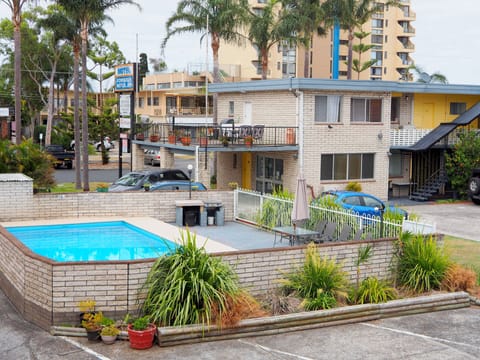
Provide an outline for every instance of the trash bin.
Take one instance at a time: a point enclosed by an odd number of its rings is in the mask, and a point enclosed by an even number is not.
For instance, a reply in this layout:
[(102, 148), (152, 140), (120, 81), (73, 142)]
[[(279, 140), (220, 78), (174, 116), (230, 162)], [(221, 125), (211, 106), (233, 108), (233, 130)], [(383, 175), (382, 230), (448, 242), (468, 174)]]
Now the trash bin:
[(222, 203), (220, 202), (213, 202), (209, 203), (205, 203), (205, 206), (207, 214), (207, 223), (208, 225), (212, 225), (223, 226), (224, 224), (224, 208)]

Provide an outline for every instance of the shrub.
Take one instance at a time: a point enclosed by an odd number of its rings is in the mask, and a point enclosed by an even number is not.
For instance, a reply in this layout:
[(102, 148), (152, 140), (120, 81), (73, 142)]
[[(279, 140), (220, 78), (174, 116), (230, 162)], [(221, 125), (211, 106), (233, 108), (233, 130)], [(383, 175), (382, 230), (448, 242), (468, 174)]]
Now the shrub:
[(252, 296), (245, 292), (241, 291), (236, 296), (227, 295), (225, 301), (225, 311), (220, 311), (219, 305), (215, 303), (212, 310), (212, 321), (215, 321), (220, 327), (231, 327), (236, 325), (241, 319), (266, 316), (266, 312), (261, 309), (260, 305)]
[(442, 287), (450, 291), (467, 291), (472, 290), (476, 286), (477, 282), (477, 275), (474, 270), (463, 267), (457, 264), (452, 264), (446, 272), (445, 277), (442, 282)]
[(360, 183), (356, 182), (350, 182), (346, 185), (345, 190), (349, 191), (360, 192), (362, 191), (362, 187)]
[(102, 328), (100, 335), (105, 336), (117, 336), (120, 332), (120, 330), (112, 324), (113, 325), (109, 325)]
[(302, 304), (306, 311), (312, 311), (322, 309), (331, 309), (337, 305), (337, 300), (332, 294), (324, 292), (322, 289), (318, 289), (316, 297), (311, 299), (305, 299)]
[(306, 251), (306, 255), (304, 265), (291, 274), (287, 275), (287, 279), (282, 279), (281, 282), (286, 291), (295, 292), (301, 297), (309, 301), (321, 296), (322, 298), (317, 300), (322, 302), (324, 296), (331, 295), (334, 299), (338, 299), (346, 297), (345, 291), (347, 284), (347, 280), (346, 275), (340, 266), (333, 260), (320, 257), (314, 244), (309, 244)]
[(397, 277), (400, 284), (418, 293), (429, 291), (440, 288), (441, 283), (450, 264), (449, 259), (437, 245), (432, 237), (425, 238), (423, 235), (414, 235), (408, 232), (401, 234), (399, 241), (399, 247), (397, 267)]
[(397, 296), (396, 290), (392, 287), (388, 285), (386, 281), (379, 280), (375, 277), (369, 277), (363, 280), (354, 297), (351, 298), (352, 302), (360, 304), (371, 303), (380, 303), (395, 299)]
[(208, 255), (203, 247), (197, 249), (196, 235), (184, 230), (181, 234), (181, 246), (177, 247), (171, 255), (165, 255), (157, 259), (148, 275), (142, 290), (147, 292), (143, 307), (144, 313), (148, 315), (152, 321), (169, 326), (174, 326), (192, 324), (209, 324), (212, 318), (212, 309), (217, 308), (217, 312), (221, 317), (226, 308), (226, 299), (231, 295), (234, 299), (239, 292), (237, 277), (230, 267), (219, 259)]

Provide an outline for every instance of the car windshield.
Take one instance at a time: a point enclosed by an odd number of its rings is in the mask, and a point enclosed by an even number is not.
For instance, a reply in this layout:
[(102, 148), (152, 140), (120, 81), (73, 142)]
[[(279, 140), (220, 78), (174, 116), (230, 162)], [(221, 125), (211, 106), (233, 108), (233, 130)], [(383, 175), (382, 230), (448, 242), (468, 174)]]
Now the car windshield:
[(114, 184), (128, 186), (133, 186), (137, 184), (143, 177), (144, 176), (143, 174), (135, 173), (131, 173), (124, 176), (117, 180)]

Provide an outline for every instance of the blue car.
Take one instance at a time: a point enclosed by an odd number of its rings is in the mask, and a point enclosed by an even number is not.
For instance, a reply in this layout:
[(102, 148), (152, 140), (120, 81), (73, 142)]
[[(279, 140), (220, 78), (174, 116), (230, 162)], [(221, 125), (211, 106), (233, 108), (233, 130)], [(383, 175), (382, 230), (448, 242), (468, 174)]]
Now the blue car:
[[(164, 181), (155, 183), (150, 186), (150, 191), (165, 191), (184, 190), (188, 191), (190, 188), (190, 181), (186, 180), (173, 180), (171, 181)], [(197, 182), (191, 182), (192, 191), (206, 191), (207, 189), (203, 183)]]
[(328, 191), (323, 193), (322, 196), (331, 197), (336, 204), (347, 210), (350, 210), (361, 216), (380, 216), (381, 212), (389, 211), (400, 214), (405, 218), (408, 218), (408, 213), (404, 210), (387, 204), (378, 198), (370, 194), (359, 192), (334, 190), (336, 191)]

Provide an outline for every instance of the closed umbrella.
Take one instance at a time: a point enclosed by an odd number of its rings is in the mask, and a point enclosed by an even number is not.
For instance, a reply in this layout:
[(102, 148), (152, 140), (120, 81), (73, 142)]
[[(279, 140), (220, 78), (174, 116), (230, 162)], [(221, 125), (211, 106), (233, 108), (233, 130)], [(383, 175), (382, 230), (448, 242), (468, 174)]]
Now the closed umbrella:
[(297, 184), (291, 217), (292, 223), (294, 227), (296, 227), (296, 223), (305, 220), (309, 219), (310, 216), (309, 211), (309, 207), (307, 197), (307, 191), (306, 182), (304, 178), (302, 173), (297, 181)]

